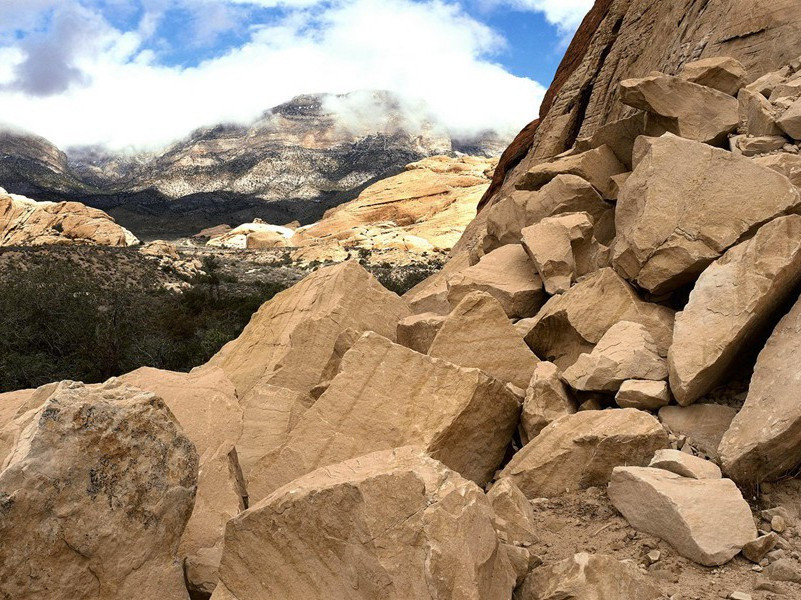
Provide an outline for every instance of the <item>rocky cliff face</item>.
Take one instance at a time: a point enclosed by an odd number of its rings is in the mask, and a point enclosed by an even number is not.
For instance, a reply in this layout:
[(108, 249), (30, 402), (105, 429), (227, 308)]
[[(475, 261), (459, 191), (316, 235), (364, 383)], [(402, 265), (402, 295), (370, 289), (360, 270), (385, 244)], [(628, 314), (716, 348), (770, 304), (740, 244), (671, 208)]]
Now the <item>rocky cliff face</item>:
[[(354, 198), (368, 184), (401, 171), (406, 164), (431, 155), (461, 151), (485, 155), (499, 154), (505, 141), (490, 133), (468, 140), (454, 140), (428, 123), (410, 123), (406, 110), (394, 96), (383, 91), (342, 96), (318, 95), (301, 96), (268, 111), (250, 126), (220, 125), (199, 130), (163, 151), (133, 155), (113, 154), (97, 148), (71, 149), (68, 156), (40, 138), (10, 134), (0, 137), (0, 184), (10, 191), (39, 199), (76, 199), (105, 210), (134, 231), (148, 235), (165, 232), (187, 234), (225, 222), (246, 222), (258, 217), (278, 225), (297, 220), (306, 223), (318, 220), (327, 209)], [(361, 113), (344, 110), (353, 104), (359, 105)]]

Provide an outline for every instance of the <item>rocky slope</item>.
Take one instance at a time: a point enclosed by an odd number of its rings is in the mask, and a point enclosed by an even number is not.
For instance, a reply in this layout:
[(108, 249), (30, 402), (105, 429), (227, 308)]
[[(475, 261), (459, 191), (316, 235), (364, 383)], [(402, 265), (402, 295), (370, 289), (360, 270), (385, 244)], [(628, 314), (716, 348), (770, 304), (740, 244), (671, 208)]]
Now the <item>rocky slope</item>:
[[(125, 226), (145, 237), (169, 234), (187, 235), (224, 222), (243, 223), (259, 218), (278, 225), (297, 220), (308, 223), (318, 220), (327, 209), (352, 199), (368, 184), (401, 171), (406, 164), (431, 155), (460, 151), (489, 156), (500, 152), (504, 141), (490, 133), (469, 140), (453, 140), (429, 124), (409, 123), (404, 107), (397, 98), (383, 91), (340, 96), (320, 95), (301, 96), (270, 110), (249, 126), (220, 125), (199, 130), (162, 151), (133, 155), (115, 154), (96, 148), (71, 148), (68, 156), (41, 138), (10, 133), (0, 135), (0, 184), (10, 191), (40, 200), (71, 199), (105, 210)], [(365, 114), (341, 111), (353, 104), (358, 105)]]

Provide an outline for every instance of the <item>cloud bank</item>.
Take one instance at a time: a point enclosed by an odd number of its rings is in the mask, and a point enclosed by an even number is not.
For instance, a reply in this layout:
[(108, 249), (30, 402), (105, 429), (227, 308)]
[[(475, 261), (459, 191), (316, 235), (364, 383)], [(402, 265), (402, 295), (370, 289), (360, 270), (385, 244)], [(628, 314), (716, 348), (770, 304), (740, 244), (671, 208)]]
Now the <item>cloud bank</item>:
[[(160, 147), (201, 126), (222, 122), (247, 123), (259, 117), (264, 110), (304, 93), (326, 92), (340, 94), (360, 90), (390, 90), (404, 99), (403, 106), (413, 106), (457, 137), (492, 129), (511, 136), (536, 115), (545, 87), (532, 80), (511, 75), (496, 59), (506, 40), (466, 12), (464, 6), (452, 0), (4, 0), (0, 5), (0, 119), (50, 139), (61, 147), (102, 144), (114, 149)], [(235, 28), (244, 40), (223, 53), (191, 67), (165, 64), (159, 52), (159, 25), (166, 11), (179, 5), (186, 11), (192, 39), (202, 44)], [(578, 24), (587, 3), (579, 0), (502, 0), (504, 4), (542, 12), (554, 24), (566, 30)], [(131, 15), (134, 28), (112, 24), (100, 7)], [(272, 18), (264, 23), (248, 19), (254, 9), (271, 9)]]

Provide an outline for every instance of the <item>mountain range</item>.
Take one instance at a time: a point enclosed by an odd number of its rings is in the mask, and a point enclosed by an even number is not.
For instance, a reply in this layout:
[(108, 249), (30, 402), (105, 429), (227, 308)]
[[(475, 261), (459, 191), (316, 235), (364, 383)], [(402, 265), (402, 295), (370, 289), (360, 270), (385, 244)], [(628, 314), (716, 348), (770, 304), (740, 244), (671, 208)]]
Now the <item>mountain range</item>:
[[(389, 92), (373, 91), (336, 96), (328, 94), (302, 95), (269, 110), (250, 125), (221, 124), (199, 129), (163, 150), (143, 152), (114, 152), (98, 146), (61, 149), (41, 137), (10, 131), (0, 132), (0, 188), (38, 200), (76, 200), (109, 213), (120, 223), (142, 237), (190, 234), (223, 223), (237, 224), (260, 218), (277, 225), (295, 221), (305, 224), (318, 220), (328, 209), (353, 199), (368, 185), (402, 171), (405, 165), (432, 155), (460, 153), (485, 156), (498, 155), (509, 141), (492, 132), (465, 139), (455, 139), (429, 122), (411, 118), (405, 105)], [(363, 109), (344, 113), (341, 109), (355, 106)], [(367, 122), (359, 114), (370, 114)]]

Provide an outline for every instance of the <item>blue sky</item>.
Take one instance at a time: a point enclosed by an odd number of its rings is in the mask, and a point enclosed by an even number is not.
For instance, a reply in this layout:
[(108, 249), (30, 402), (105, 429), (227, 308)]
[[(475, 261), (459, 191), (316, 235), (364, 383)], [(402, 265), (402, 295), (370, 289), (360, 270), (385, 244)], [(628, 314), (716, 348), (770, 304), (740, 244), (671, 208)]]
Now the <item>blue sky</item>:
[(539, 103), (575, 28), (593, 0), (1, 0), (0, 5), (0, 114), (5, 126), (33, 131), (63, 146), (89, 144), (141, 148), (162, 146), (200, 126), (223, 122), (250, 122), (265, 109), (303, 93), (389, 89), (402, 97), (411, 121), (435, 123), (454, 135), (467, 135), (491, 128), (510, 136), (536, 116)]

